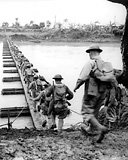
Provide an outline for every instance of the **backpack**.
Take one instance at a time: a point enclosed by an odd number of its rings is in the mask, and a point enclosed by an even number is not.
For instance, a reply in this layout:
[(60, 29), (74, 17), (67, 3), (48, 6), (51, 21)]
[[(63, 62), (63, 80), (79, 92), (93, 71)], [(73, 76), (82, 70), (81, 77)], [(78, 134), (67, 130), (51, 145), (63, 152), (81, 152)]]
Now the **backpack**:
[(54, 96), (55, 100), (64, 100), (66, 95), (66, 86), (63, 84), (58, 84), (54, 85)]
[(38, 91), (42, 91), (43, 90), (43, 86), (40, 80), (38, 78), (36, 81), (37, 89)]
[(115, 82), (116, 80), (115, 76), (114, 75), (114, 70), (112, 65), (111, 62), (106, 62), (102, 60), (95, 60), (95, 65), (92, 72), (93, 72), (93, 76), (100, 80), (104, 82)]

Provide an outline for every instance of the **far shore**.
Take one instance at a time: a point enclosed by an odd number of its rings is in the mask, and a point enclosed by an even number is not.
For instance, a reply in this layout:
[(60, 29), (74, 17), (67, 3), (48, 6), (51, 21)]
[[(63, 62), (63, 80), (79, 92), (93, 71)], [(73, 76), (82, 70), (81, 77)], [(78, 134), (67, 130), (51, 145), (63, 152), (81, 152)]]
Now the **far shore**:
[(12, 40), (15, 43), (21, 45), (21, 44), (25, 45), (29, 44), (30, 45), (55, 45), (59, 46), (58, 45), (62, 46), (63, 45), (78, 46), (87, 46), (92, 44), (93, 43), (99, 44), (100, 46), (109, 45), (114, 47), (115, 46), (120, 46), (121, 44), (121, 36), (116, 36), (112, 34), (98, 35), (90, 35), (90, 37), (84, 36), (86, 37), (76, 38), (72, 37), (71, 35), (76, 33), (68, 34), (66, 33), (62, 35), (55, 32), (51, 33), (51, 36), (47, 36), (50, 35), (48, 33), (50, 32), (45, 32), (49, 35), (46, 36), (44, 35), (44, 31), (43, 33), (23, 32), (24, 33), (16, 32), (6, 32), (6, 34), (3, 32), (1, 32), (0, 35), (0, 41), (2, 41), (7, 37), (9, 36)]
[[(51, 46), (52, 45), (57, 46), (55, 45), (60, 46), (64, 45), (71, 46), (88, 46), (94, 43), (97, 44), (99, 44), (101, 46), (107, 46), (105, 45), (114, 46), (112, 47), (117, 46), (115, 47), (119, 46), (120, 48), (121, 44), (121, 37), (118, 37), (111, 35), (110, 36), (105, 38), (106, 37), (100, 37), (100, 36), (96, 38), (97, 37), (93, 37), (87, 38), (86, 37), (83, 39), (75, 39), (59, 37), (58, 38), (56, 37), (57, 38), (44, 39), (40, 37), (31, 37), (30, 38), (31, 34), (19, 34), (13, 33), (9, 35), (14, 43), (14, 44), (21, 45), (47, 45)], [(0, 41), (2, 42), (5, 38), (5, 34), (4, 36), (1, 32)]]
[(36, 43), (29, 41), (22, 41), (14, 40), (14, 42), (13, 40), (14, 44), (21, 45), (47, 45), (51, 46), (52, 45), (57, 46), (55, 45), (60, 46), (64, 45), (71, 46), (77, 46), (75, 47), (80, 46), (88, 46), (94, 43), (97, 44), (101, 45), (99, 46), (104, 46), (109, 45), (115, 47), (119, 47), (121, 46), (121, 42), (117, 41), (86, 41), (82, 42), (84, 41), (75, 42), (71, 42), (57, 41), (41, 41), (40, 43)]

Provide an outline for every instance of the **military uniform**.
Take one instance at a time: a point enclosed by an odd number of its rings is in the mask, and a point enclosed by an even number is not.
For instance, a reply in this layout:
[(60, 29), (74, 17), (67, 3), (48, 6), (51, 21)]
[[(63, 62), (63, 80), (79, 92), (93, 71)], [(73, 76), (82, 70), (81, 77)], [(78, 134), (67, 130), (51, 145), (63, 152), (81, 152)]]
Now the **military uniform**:
[[(93, 93), (88, 93), (89, 91), (89, 84), (90, 74), (94, 65), (95, 61), (95, 59), (101, 59), (101, 57), (100, 56), (96, 56), (94, 60), (90, 60), (83, 68), (80, 74), (76, 84), (76, 88), (78, 89), (83, 83), (85, 84), (84, 89), (84, 93), (82, 101), (82, 107), (81, 112), (84, 117), (84, 120), (88, 121), (92, 116), (96, 116), (97, 117), (98, 112), (101, 106), (103, 105), (107, 90), (107, 87), (105, 83), (104, 84), (100, 82), (98, 83), (100, 84), (95, 84), (95, 86), (93, 86), (93, 84), (92, 85), (91, 87), (95, 87), (90, 91)], [(94, 83), (94, 79), (93, 82), (91, 82)], [(96, 81), (95, 83), (97, 83)]]
[[(49, 105), (49, 110), (48, 112), (49, 116), (51, 115), (53, 123), (54, 124), (50, 127), (53, 128), (51, 129), (56, 128), (56, 125), (55, 120), (56, 116), (57, 116), (59, 120), (58, 123), (58, 132), (61, 132), (62, 131), (63, 123), (64, 123), (63, 119), (67, 117), (67, 116), (70, 112), (69, 108), (68, 110), (67, 100), (71, 100), (73, 97), (73, 93), (66, 85), (62, 84), (61, 80), (63, 79), (61, 75), (58, 74), (54, 76), (53, 79), (55, 79), (56, 84), (51, 86), (48, 91), (46, 95), (47, 97), (52, 95), (53, 97), (53, 98)], [(54, 96), (56, 95), (55, 93), (56, 89), (54, 89), (58, 86), (59, 87), (64, 87), (64, 93), (62, 97), (64, 98), (60, 99), (59, 98), (59, 97)]]
[(82, 70), (76, 83), (76, 85), (74, 89), (74, 93), (81, 85), (85, 84), (84, 89), (84, 93), (83, 97), (82, 102), (81, 114), (83, 115), (83, 123), (85, 124), (89, 124), (89, 128), (88, 126), (86, 131), (88, 131), (92, 129), (92, 126), (96, 127), (97, 129), (101, 131), (100, 138), (99, 136), (98, 142), (101, 142), (108, 130), (107, 129), (105, 126), (101, 125), (97, 119), (99, 110), (102, 105), (103, 105), (107, 92), (107, 85), (109, 85), (105, 82), (99, 81), (97, 81), (97, 79), (91, 76), (91, 72), (94, 70), (95, 66), (95, 60), (101, 60), (100, 53), (101, 51), (102, 53), (102, 49), (99, 48), (99, 46), (93, 45), (85, 52), (89, 53), (90, 59), (91, 60), (87, 62), (82, 69)]

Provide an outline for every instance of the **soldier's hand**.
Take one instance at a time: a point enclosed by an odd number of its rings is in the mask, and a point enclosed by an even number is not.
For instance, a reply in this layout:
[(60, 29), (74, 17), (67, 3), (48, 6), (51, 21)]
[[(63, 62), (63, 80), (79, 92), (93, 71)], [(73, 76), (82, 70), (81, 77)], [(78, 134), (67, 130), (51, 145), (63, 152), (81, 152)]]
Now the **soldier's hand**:
[(35, 100), (31, 97), (28, 98), (33, 101)]

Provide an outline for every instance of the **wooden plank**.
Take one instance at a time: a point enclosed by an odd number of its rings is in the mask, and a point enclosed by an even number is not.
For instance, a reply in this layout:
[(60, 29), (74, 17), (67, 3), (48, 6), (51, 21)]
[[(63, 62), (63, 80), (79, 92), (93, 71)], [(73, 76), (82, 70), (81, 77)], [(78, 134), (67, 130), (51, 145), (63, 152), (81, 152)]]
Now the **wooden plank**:
[(14, 69), (10, 70), (3, 70), (3, 73), (18, 73), (18, 70), (17, 69)]
[(3, 53), (10, 53), (10, 50), (4, 47)]
[(3, 55), (7, 55), (11, 56), (11, 53), (9, 52), (3, 52), (2, 56)]
[(6, 57), (6, 56), (2, 58), (4, 59), (13, 59), (12, 56), (8, 56)]
[(12, 55), (8, 54), (5, 54), (1, 56), (5, 57), (10, 57)]
[(44, 120), (45, 122), (45, 116), (44, 116), (39, 112), (34, 112), (34, 103), (31, 99), (30, 101), (30, 97), (28, 93), (27, 92), (27, 86), (24, 81), (24, 77), (22, 75), (20, 70), (18, 70), (20, 75), (21, 79), (25, 94), (26, 100), (27, 101), (30, 112), (33, 122), (35, 128), (41, 130), (42, 128), (42, 124)]
[(9, 95), (20, 94), (24, 94), (24, 92), (23, 88), (4, 88), (6, 89), (2, 89), (1, 94), (4, 95)]
[[(22, 116), (30, 116), (30, 114), (29, 110), (27, 111), (23, 111), (19, 116), (19, 117)], [(3, 118), (9, 117), (8, 116), (8, 112), (2, 112), (1, 114), (0, 112), (0, 117)], [(17, 116), (19, 112), (10, 112), (10, 117), (16, 117)]]
[(20, 77), (5, 77), (1, 80), (4, 82), (12, 82), (21, 81)]
[(14, 62), (13, 58), (12, 60), (3, 60), (3, 64), (5, 62), (9, 63), (7, 62)]
[(15, 117), (20, 113), (19, 117), (20, 116), (30, 116), (30, 112), (28, 107), (10, 107), (6, 108), (1, 108), (0, 111), (0, 116), (1, 118), (8, 117), (8, 112), (9, 110), (10, 117)]
[[(22, 75), (21, 70), (17, 67), (17, 63), (16, 62), (16, 67), (18, 70), (19, 75), (21, 79), (22, 84), (24, 91), (25, 96), (27, 104), (28, 104), (29, 110), (32, 118), (33, 124), (36, 129), (40, 130), (44, 129), (42, 128), (42, 124), (45, 120), (45, 116), (43, 115), (39, 112), (34, 112), (34, 103), (30, 98), (29, 94), (27, 92), (27, 84), (25, 84), (24, 80), (24, 76)], [(14, 60), (15, 62), (15, 60), (13, 57)], [(13, 56), (13, 54), (11, 55)]]
[(3, 67), (16, 67), (16, 64), (14, 63), (11, 64), (11, 63), (7, 64), (3, 64)]
[(11, 53), (4, 53), (1, 55), (6, 56), (11, 56)]
[(22, 107), (16, 107), (10, 106), (12, 107), (0, 108), (0, 111), (9, 111), (7, 110), (11, 111), (15, 111), (18, 110), (19, 111), (24, 108), (25, 109), (29, 109), (28, 106)]

